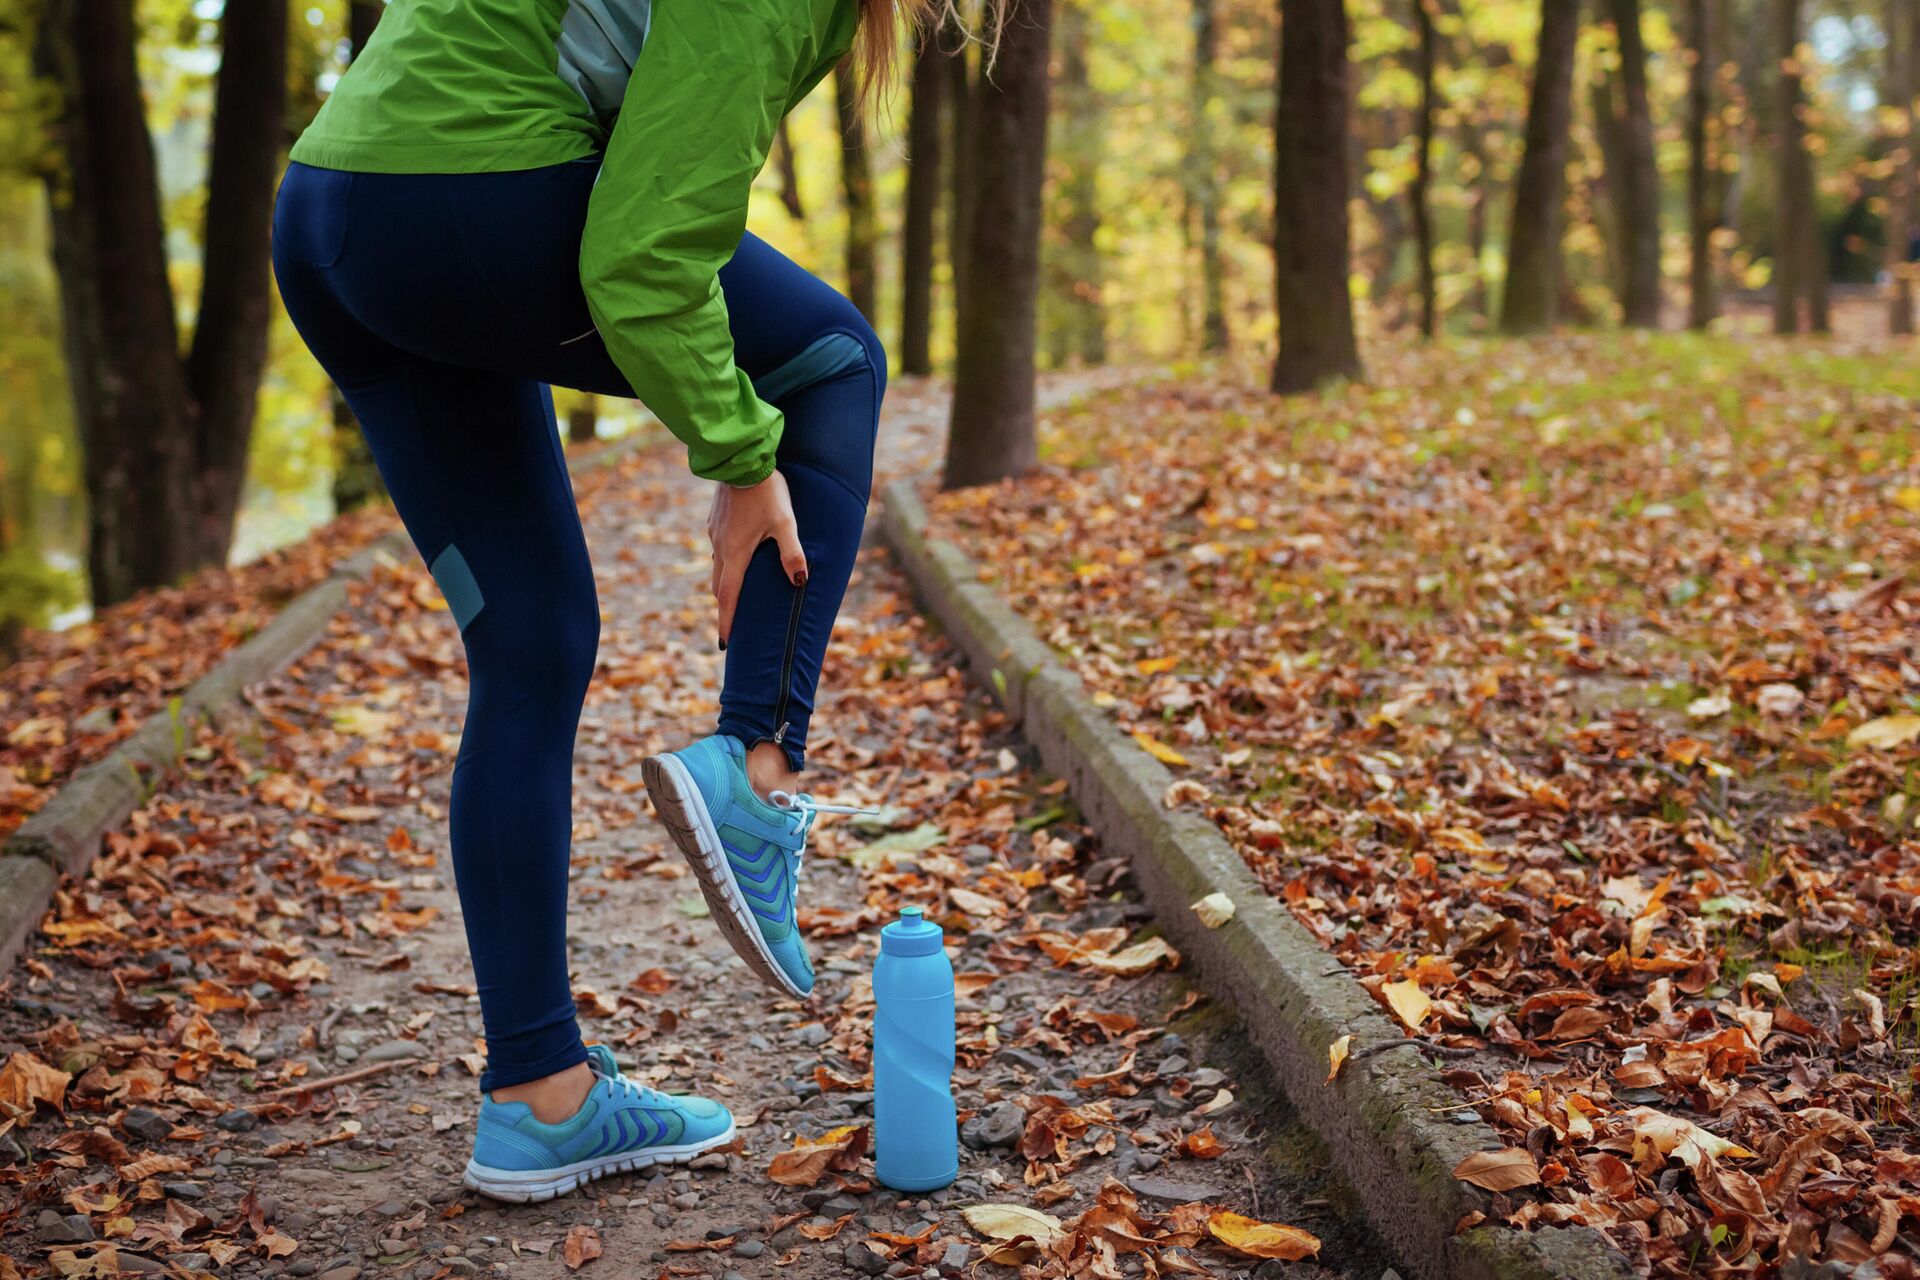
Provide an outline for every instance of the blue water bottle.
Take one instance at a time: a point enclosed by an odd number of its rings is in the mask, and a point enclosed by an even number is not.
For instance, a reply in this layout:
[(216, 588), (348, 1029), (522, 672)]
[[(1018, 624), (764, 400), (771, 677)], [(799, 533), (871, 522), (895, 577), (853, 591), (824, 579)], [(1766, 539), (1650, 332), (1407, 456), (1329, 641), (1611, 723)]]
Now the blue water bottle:
[(951, 1184), (959, 1173), (956, 1110), (951, 1081), (955, 1057), (955, 992), (952, 968), (944, 949), (942, 929), (923, 918), (920, 907), (903, 907), (899, 919), (883, 927), (873, 978), (875, 1002), (873, 1062), (876, 1170), (879, 1181), (898, 1191), (925, 1192)]

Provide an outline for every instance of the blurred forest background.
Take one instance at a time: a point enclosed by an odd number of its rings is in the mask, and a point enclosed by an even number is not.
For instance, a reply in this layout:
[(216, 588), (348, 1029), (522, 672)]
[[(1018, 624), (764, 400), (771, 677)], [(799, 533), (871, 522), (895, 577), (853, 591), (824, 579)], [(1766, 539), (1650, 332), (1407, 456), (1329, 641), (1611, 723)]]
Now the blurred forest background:
[[(1014, 38), (986, 91), (975, 51), (954, 38), (927, 43), (894, 100), (861, 119), (844, 78), (831, 79), (791, 118), (755, 195), (753, 227), (845, 290), (876, 319), (899, 372), (949, 372), (955, 362), (954, 245), (968, 199), (1018, 200), (1019, 173), (978, 175), (984, 109), (1021, 128), (1005, 101), (1040, 69), (1045, 142), (1031, 359), (1040, 367), (1182, 362), (1230, 351), (1269, 361), (1280, 393), (1360, 373), (1369, 350), (1396, 343), (1570, 325), (1820, 331), (1838, 322), (1883, 336), (1908, 333), (1917, 0), (1149, 0), (1028, 0), (1015, 25), (1047, 38)], [(377, 492), (351, 422), (271, 297), (259, 205), (286, 152), (379, 17), (379, 3), (248, 0), (153, 0), (79, 6), (68, 0), (0, 0), (0, 637), (65, 622), (196, 566), (257, 556)], [(61, 86), (88, 79), (145, 113), (146, 137), (61, 117)], [(573, 435), (619, 434), (645, 421), (639, 406), (561, 396)], [(988, 448), (971, 479), (1020, 470), (1033, 446)], [(50, 191), (75, 243), (125, 251), (59, 254)], [(128, 392), (111, 365), (136, 348), (145, 363)]]

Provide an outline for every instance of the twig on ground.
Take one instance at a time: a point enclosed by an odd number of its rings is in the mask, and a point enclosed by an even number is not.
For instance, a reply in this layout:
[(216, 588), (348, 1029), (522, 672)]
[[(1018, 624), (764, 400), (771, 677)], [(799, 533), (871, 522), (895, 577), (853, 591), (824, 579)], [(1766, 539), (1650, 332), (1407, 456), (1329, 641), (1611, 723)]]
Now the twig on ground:
[(1350, 1053), (1349, 1060), (1359, 1060), (1403, 1046), (1414, 1047), (1442, 1057), (1470, 1057), (1475, 1051), (1468, 1048), (1438, 1045), (1420, 1037), (1398, 1037), (1360, 1048)]
[(422, 1060), (419, 1056), (380, 1062), (333, 1076), (288, 1086), (258, 1094), (250, 1107), (284, 1101), (300, 1095), (320, 1092), (374, 1077), (402, 1067), (417, 1065)]

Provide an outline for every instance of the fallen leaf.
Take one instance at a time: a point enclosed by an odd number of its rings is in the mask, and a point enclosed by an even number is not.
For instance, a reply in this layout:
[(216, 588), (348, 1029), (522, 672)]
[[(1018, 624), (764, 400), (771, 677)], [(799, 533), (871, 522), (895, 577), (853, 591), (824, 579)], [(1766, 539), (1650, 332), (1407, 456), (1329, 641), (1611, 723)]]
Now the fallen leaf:
[(1177, 766), (1186, 766), (1191, 762), (1179, 751), (1142, 730), (1135, 730), (1132, 734), (1133, 739), (1146, 751), (1165, 764)]
[(1865, 722), (1853, 729), (1847, 736), (1848, 746), (1888, 749), (1901, 745), (1920, 736), (1920, 714), (1899, 714), (1879, 718)]
[(1228, 1211), (1218, 1211), (1208, 1216), (1207, 1227), (1209, 1233), (1226, 1246), (1246, 1256), (1293, 1261), (1317, 1257), (1321, 1246), (1319, 1239), (1304, 1230), (1285, 1225), (1263, 1222)]
[(601, 1237), (594, 1227), (588, 1224), (578, 1223), (571, 1226), (563, 1243), (563, 1256), (566, 1267), (570, 1270), (577, 1270), (590, 1261), (602, 1256), (603, 1248)]
[(1349, 1057), (1353, 1036), (1349, 1033), (1339, 1037), (1329, 1045), (1330, 1070), (1326, 1078), (1326, 1083), (1331, 1083), (1339, 1074)]
[(1236, 908), (1233, 901), (1226, 893), (1216, 892), (1206, 896), (1192, 904), (1192, 910), (1204, 926), (1210, 929), (1218, 929), (1234, 918)]
[(1393, 1012), (1408, 1029), (1417, 1033), (1422, 1022), (1432, 1008), (1432, 1001), (1416, 981), (1408, 979), (1382, 986), (1382, 993)]
[(830, 1171), (847, 1171), (856, 1168), (867, 1147), (870, 1130), (865, 1124), (838, 1127), (815, 1139), (798, 1138), (793, 1148), (774, 1157), (768, 1170), (770, 1179), (784, 1185), (805, 1187), (814, 1185)]
[(1506, 1148), (1496, 1151), (1484, 1151), (1471, 1154), (1456, 1165), (1452, 1173), (1455, 1178), (1489, 1190), (1499, 1192), (1539, 1183), (1542, 1176), (1532, 1154), (1521, 1148)]

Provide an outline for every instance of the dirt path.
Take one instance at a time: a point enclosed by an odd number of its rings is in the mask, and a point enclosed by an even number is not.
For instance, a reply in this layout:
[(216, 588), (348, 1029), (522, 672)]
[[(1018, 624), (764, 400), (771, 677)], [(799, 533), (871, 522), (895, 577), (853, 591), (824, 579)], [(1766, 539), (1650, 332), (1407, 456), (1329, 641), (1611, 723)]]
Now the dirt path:
[[(704, 587), (704, 487), (686, 476), (674, 449), (656, 449), (581, 485), (604, 611), (600, 661), (577, 750), (572, 960), (586, 1029), (651, 1084), (721, 1097), (740, 1119), (742, 1149), (664, 1173), (613, 1178), (544, 1206), (500, 1207), (462, 1192), (481, 1030), (444, 843), (444, 801), (465, 693), (454, 630), (417, 565), (384, 571), (323, 646), (206, 739), (193, 776), (159, 793), (85, 886), (63, 899), (52, 933), (7, 979), (0, 1047), (73, 1072), (63, 1119), (43, 1106), (34, 1124), (0, 1134), (0, 1251), (33, 1273), (99, 1270), (174, 1267), (234, 1276), (566, 1275), (568, 1242), (598, 1241), (588, 1275), (721, 1277), (972, 1274), (982, 1250), (958, 1209), (982, 1202), (1043, 1203), (1062, 1219), (1086, 1210), (1105, 1179), (1118, 1178), (1154, 1213), (1194, 1200), (1307, 1229), (1325, 1241), (1318, 1263), (1257, 1262), (1206, 1244), (1164, 1255), (1222, 1274), (1379, 1277), (1389, 1265), (1317, 1144), (1270, 1094), (1234, 1023), (1164, 967), (1115, 975), (1054, 963), (1046, 948), (1105, 928), (1108, 951), (1152, 935), (1122, 866), (1099, 855), (1053, 781), (1031, 774), (1003, 720), (966, 687), (880, 554), (864, 558), (831, 652), (814, 752), (816, 793), (886, 806), (886, 830), (823, 829), (802, 897), (821, 982), (808, 1002), (779, 999), (753, 981), (720, 937), (648, 808), (638, 762), (709, 722), (718, 674)], [(954, 1081), (968, 1136), (959, 1183), (929, 1198), (903, 1200), (852, 1172), (803, 1188), (770, 1181), (769, 1160), (801, 1138), (871, 1119), (864, 1063), (874, 928), (904, 899), (936, 904), (960, 936), (962, 1063)], [(885, 470), (924, 462), (941, 425), (937, 390), (907, 385), (892, 398)], [(367, 1069), (366, 1078), (307, 1097), (259, 1092)], [(1121, 1254), (1119, 1274), (1144, 1274), (1140, 1254)]]

